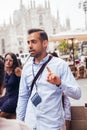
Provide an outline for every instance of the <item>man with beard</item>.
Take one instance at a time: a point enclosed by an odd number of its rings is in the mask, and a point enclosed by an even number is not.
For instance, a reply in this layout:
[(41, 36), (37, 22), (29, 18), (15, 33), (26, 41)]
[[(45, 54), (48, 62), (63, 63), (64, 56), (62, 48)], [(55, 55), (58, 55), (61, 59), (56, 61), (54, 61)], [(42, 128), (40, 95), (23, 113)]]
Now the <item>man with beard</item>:
[[(45, 31), (41, 29), (30, 29), (28, 32), (27, 43), (28, 41), (29, 50), (31, 57), (29, 61), (24, 65), (21, 77), (19, 92), (19, 95), (17, 107), (17, 119), (22, 120), (24, 120), (27, 125), (32, 129), (30, 130), (59, 130), (64, 127), (65, 123), (63, 106), (62, 105), (62, 93), (63, 93), (68, 96), (75, 99), (79, 99), (81, 96), (81, 91), (78, 84), (73, 76), (71, 71), (66, 62), (58, 57), (53, 57), (49, 54), (47, 54), (47, 51), (46, 51), (48, 43), (48, 37)], [(45, 63), (47, 63), (43, 71), (44, 72), (39, 73), (39, 76), (36, 81), (33, 85), (31, 85), (34, 79), (36, 79), (36, 77), (35, 77), (40, 69)], [(48, 63), (46, 62), (49, 61)]]

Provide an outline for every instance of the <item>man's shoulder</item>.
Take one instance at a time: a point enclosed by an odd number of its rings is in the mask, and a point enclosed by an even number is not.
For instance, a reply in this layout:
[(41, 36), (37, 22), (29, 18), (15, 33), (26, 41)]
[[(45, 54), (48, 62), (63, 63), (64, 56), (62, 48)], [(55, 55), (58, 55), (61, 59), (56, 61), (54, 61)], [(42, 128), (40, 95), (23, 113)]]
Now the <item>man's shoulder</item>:
[(32, 56), (31, 58), (29, 58), (27, 62), (23, 65), (23, 70), (24, 70), (32, 65), (33, 60)]
[(53, 56), (53, 58), (52, 58), (54, 62), (55, 60), (55, 63), (59, 63), (66, 64), (68, 63), (64, 60), (62, 58)]

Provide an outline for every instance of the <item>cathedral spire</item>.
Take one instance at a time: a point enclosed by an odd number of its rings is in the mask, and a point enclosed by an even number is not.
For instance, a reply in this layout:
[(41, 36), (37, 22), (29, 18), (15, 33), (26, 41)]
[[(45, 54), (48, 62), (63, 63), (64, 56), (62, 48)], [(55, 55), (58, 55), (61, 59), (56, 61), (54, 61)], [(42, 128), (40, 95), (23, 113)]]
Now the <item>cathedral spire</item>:
[(50, 10), (50, 1), (48, 0), (48, 7)]
[(47, 0), (45, 0), (45, 8), (47, 8)]
[(29, 5), (29, 1), (28, 4), (28, 10), (30, 6)]
[(57, 18), (59, 21), (59, 12), (57, 8)]
[(22, 8), (23, 4), (23, 0), (20, 0), (20, 8)]
[(4, 19), (3, 26), (4, 27), (6, 27), (6, 21)]
[(34, 7), (35, 9), (35, 0), (33, 1)]
[(11, 26), (12, 24), (12, 20), (10, 15), (9, 22)]
[(66, 18), (66, 29), (70, 30), (71, 29), (70, 20), (69, 18)]
[(32, 0), (30, 0), (30, 3), (32, 9)]

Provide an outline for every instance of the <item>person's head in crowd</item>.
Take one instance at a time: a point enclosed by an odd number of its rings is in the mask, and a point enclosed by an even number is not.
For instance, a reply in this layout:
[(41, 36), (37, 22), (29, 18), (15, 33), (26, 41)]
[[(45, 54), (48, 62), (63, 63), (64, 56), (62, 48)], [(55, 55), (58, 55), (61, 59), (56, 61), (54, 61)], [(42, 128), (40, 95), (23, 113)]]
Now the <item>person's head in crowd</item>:
[(16, 55), (18, 62), (19, 67), (22, 69), (22, 63), (20, 57), (19, 59), (19, 54), (17, 53)]
[(11, 52), (8, 52), (5, 56), (5, 66), (8, 70), (9, 68), (12, 69), (13, 73), (17, 67), (19, 67), (17, 58), (15, 54)]
[(27, 41), (29, 49), (29, 52), (32, 57), (36, 58), (44, 56), (47, 54), (46, 50), (48, 43), (48, 38), (47, 34), (44, 30), (40, 29), (30, 29), (29, 31), (28, 29), (28, 34)]
[(49, 54), (53, 55), (52, 56), (58, 57), (57, 53), (55, 51)]

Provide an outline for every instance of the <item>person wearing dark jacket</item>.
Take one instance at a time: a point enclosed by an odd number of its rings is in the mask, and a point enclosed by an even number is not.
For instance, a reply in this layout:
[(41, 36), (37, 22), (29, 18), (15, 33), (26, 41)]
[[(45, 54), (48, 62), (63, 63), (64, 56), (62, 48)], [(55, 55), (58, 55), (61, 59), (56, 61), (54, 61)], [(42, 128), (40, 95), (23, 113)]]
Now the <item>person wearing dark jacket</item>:
[[(18, 62), (15, 54), (13, 53), (7, 53), (5, 56), (5, 64), (4, 62), (5, 69), (4, 86), (6, 89), (6, 90), (5, 94), (1, 97), (0, 98), (0, 117), (10, 118), (10, 115), (14, 114), (16, 109), (18, 97), (19, 87), (20, 77), (21, 76), (17, 74), (17, 69), (19, 69)], [(21, 69), (20, 70), (21, 72)]]
[[(23, 123), (25, 122), (15, 120), (14, 118), (14, 120), (10, 119), (7, 119), (0, 117), (0, 130), (31, 130)], [(3, 87), (4, 75), (4, 63), (1, 59), (0, 62), (0, 95), (2, 92)]]

